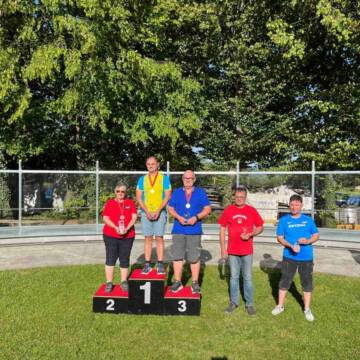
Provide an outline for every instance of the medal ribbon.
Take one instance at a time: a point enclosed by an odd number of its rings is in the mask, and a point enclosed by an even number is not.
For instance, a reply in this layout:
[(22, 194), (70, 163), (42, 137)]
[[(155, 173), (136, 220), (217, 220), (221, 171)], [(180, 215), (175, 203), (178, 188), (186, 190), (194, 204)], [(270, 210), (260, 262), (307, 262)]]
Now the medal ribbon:
[(120, 202), (116, 201), (118, 205), (120, 212), (120, 218), (123, 217), (124, 217), (124, 201), (122, 202), (122, 206), (120, 206)]
[(152, 182), (152, 178), (150, 174), (148, 175), (151, 188), (153, 188), (156, 182), (158, 176), (158, 172), (157, 171), (153, 181)]
[(187, 193), (185, 189), (184, 190), (187, 204), (190, 204), (191, 199), (193, 192), (193, 187), (192, 190), (189, 195)]

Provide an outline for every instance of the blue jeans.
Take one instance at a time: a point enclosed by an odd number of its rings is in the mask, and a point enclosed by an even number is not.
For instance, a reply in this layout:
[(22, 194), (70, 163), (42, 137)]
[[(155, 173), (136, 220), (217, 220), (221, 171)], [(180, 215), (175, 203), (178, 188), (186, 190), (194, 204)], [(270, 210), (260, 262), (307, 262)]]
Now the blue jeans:
[(240, 291), (239, 282), (240, 274), (242, 274), (244, 290), (245, 304), (247, 306), (253, 306), (253, 294), (252, 277), (252, 273), (253, 255), (240, 256), (234, 255), (229, 255), (230, 275), (230, 296), (231, 302), (238, 306), (240, 301)]

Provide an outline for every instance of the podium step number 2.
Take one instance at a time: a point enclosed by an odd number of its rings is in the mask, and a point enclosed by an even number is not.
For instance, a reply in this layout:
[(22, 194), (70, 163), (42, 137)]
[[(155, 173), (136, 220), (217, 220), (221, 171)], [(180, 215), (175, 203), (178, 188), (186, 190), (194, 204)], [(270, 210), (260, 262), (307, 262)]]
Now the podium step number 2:
[(165, 287), (165, 274), (157, 274), (156, 270), (152, 270), (149, 274), (141, 274), (141, 269), (134, 270), (129, 279), (129, 293), (122, 291), (119, 285), (114, 286), (112, 293), (105, 293), (105, 284), (101, 285), (97, 292), (93, 296), (93, 312), (118, 314), (119, 313), (142, 314), (175, 315), (200, 315), (201, 301), (201, 294), (192, 294), (191, 286), (186, 286), (177, 293), (172, 293), (169, 287)]
[(100, 287), (93, 297), (93, 311), (96, 312), (121, 313), (128, 313), (128, 293), (123, 291), (122, 290), (119, 285), (115, 285), (111, 293), (105, 293), (105, 284), (100, 286)]

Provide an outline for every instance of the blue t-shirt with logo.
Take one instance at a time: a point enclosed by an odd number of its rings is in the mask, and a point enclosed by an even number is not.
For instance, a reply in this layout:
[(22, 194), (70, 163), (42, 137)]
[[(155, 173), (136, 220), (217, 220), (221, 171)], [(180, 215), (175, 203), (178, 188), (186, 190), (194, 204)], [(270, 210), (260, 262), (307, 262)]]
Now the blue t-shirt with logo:
[[(283, 236), (288, 243), (293, 244), (297, 242), (299, 238), (303, 238), (310, 239), (313, 234), (317, 234), (319, 232), (315, 224), (313, 219), (309, 216), (302, 214), (297, 218), (291, 216), (291, 214), (288, 214), (280, 218), (279, 223), (277, 229), (277, 236)], [(296, 253), (289, 248), (285, 247), (283, 253), (283, 257), (298, 261), (309, 261), (313, 260), (313, 248), (312, 244), (307, 244), (305, 245), (300, 245), (300, 252)]]
[[(190, 218), (197, 215), (202, 211), (205, 206), (210, 206), (210, 203), (206, 194), (204, 190), (200, 188), (194, 187), (190, 201), (190, 208), (186, 208), (187, 201), (184, 188), (179, 188), (174, 191), (169, 202), (169, 206), (173, 207), (178, 214), (186, 218)], [(202, 234), (202, 222), (198, 221), (193, 225), (183, 225), (176, 219), (174, 219), (174, 223), (172, 231), (172, 234), (193, 235), (198, 235)]]

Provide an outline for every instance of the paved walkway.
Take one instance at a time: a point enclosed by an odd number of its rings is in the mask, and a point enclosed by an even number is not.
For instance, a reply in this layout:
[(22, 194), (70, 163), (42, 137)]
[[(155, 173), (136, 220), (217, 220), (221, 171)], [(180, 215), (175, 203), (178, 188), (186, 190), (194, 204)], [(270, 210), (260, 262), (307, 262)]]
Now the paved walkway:
[[(0, 270), (21, 269), (37, 267), (58, 266), (81, 264), (103, 264), (105, 256), (104, 246), (99, 236), (87, 242), (83, 241), (79, 242), (70, 242), (66, 243), (62, 242), (51, 242), (21, 246), (4, 246), (0, 247)], [(315, 249), (315, 271), (320, 272), (341, 275), (360, 277), (360, 251), (356, 250), (351, 250), (319, 247)], [(271, 268), (279, 267), (279, 262), (281, 259), (282, 247), (274, 242), (272, 243), (263, 243), (255, 242), (254, 267)], [(213, 240), (205, 240), (203, 243), (202, 260), (207, 264), (217, 264), (220, 255), (218, 242)], [(131, 259), (131, 263), (143, 261), (143, 240), (137, 239), (134, 243)], [(168, 262), (171, 258), (171, 241), (167, 239), (165, 244), (166, 248), (165, 257)]]

